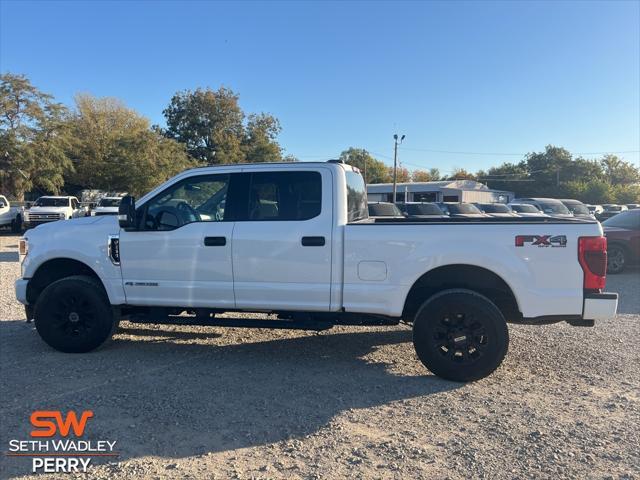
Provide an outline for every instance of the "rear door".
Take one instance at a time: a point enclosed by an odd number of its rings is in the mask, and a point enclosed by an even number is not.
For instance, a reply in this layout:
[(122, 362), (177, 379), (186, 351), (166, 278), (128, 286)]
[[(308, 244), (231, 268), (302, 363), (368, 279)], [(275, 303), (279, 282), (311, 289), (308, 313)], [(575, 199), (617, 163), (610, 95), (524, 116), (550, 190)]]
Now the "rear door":
[(330, 169), (318, 168), (311, 170), (279, 170), (272, 167), (267, 171), (254, 171), (243, 173), (245, 196), (245, 208), (235, 225), (233, 236), (233, 265), (236, 306), (240, 308), (329, 311), (330, 302), (333, 211), (332, 173)]

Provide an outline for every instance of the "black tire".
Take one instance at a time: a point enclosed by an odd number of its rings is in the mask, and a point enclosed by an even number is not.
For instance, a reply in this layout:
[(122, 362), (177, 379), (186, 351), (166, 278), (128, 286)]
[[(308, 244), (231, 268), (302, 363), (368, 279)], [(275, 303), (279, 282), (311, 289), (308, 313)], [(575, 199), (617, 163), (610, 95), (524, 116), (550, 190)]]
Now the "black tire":
[(22, 218), (19, 214), (12, 222), (11, 225), (11, 232), (14, 233), (22, 233), (22, 229), (23, 225)]
[(477, 380), (488, 376), (501, 364), (508, 350), (509, 338), (507, 324), (500, 310), (487, 298), (471, 290), (460, 289), (444, 290), (425, 301), (416, 314), (413, 327), (413, 341), (416, 352), (422, 363), (437, 376), (453, 381), (466, 382)]
[(35, 308), (35, 326), (42, 339), (49, 345), (55, 349), (66, 353), (82, 353), (91, 351), (97, 348), (110, 338), (116, 326), (113, 312), (102, 286), (93, 278), (86, 276), (71, 276), (59, 280), (47, 286), (38, 298)]
[(613, 244), (615, 245), (608, 246), (607, 259), (607, 273), (612, 274), (617, 274), (623, 272), (625, 268), (627, 256), (627, 253), (623, 246)]

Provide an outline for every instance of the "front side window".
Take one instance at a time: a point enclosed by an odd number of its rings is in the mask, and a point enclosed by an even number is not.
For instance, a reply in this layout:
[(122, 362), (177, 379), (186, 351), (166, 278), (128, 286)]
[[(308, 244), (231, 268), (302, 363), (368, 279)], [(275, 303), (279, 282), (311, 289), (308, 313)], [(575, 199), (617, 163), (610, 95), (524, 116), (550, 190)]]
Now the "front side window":
[(319, 215), (321, 211), (322, 191), (322, 180), (319, 172), (305, 171), (292, 171), (288, 172), (262, 172), (252, 173), (249, 183), (247, 221), (299, 221), (311, 219)]
[(197, 222), (213, 222), (226, 220), (225, 216), (227, 192), (230, 179), (229, 174), (220, 174), (218, 175), (206, 175), (184, 179), (171, 186), (141, 207), (138, 216), (141, 229), (166, 231), (175, 229), (187, 224)]

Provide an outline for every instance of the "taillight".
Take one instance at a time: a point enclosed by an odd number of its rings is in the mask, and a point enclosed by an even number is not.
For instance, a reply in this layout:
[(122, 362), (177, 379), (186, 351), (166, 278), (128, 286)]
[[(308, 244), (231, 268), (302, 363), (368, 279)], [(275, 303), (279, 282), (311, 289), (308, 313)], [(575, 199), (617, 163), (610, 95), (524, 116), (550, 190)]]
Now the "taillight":
[(598, 290), (605, 288), (607, 261), (607, 242), (606, 238), (602, 236), (596, 237), (580, 237), (578, 240), (578, 255), (579, 261), (584, 273), (584, 280), (583, 289)]

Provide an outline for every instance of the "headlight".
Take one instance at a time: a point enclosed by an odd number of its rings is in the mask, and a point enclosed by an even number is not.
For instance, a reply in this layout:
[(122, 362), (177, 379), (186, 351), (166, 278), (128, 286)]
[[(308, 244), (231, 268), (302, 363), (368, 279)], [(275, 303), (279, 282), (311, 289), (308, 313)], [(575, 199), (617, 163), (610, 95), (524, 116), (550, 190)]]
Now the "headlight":
[(27, 238), (21, 238), (19, 241), (19, 255), (22, 256), (26, 256), (28, 253), (28, 242)]
[(60, 220), (61, 219), (66, 219), (66, 214), (64, 213), (59, 213)]

